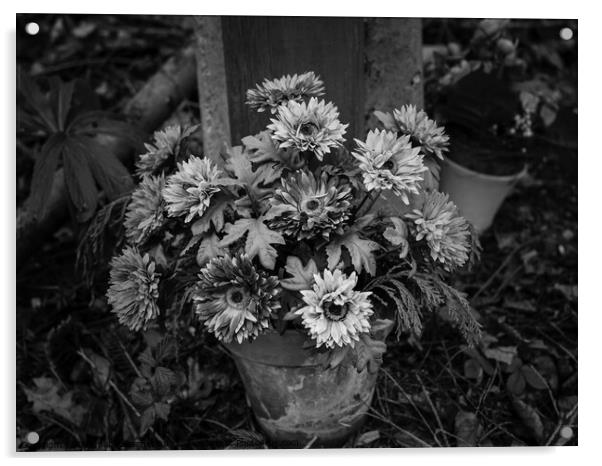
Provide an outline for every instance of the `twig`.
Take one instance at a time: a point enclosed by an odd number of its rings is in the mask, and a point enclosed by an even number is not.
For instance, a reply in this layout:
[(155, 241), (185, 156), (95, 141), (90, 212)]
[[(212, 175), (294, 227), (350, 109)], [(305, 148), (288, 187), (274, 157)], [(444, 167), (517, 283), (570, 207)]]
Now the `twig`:
[[(402, 428), (390, 420), (382, 416), (382, 415), (372, 408), (366, 414), (375, 418), (390, 425), (405, 435), (411, 438), (415, 441), (421, 446), (427, 448), (431, 448), (432, 446), (426, 442), (410, 432)], [(374, 411), (375, 414), (371, 413), (370, 411)]]
[(439, 430), (442, 432), (446, 447), (450, 447), (447, 437), (447, 432), (444, 428), (437, 410), (436, 410), (434, 405), (428, 392), (427, 391), (425, 386), (421, 378), (417, 372), (416, 377), (419, 383), (421, 384), (423, 392), (426, 398), (439, 426)]
[(423, 415), (420, 409), (416, 406), (414, 402), (405, 391), (401, 386), (392, 376), (385, 368), (381, 368), (382, 372), (389, 378), (400, 391), (404, 396), (417, 413), (439, 446), (442, 446), (439, 441), (435, 433), (426, 419)]

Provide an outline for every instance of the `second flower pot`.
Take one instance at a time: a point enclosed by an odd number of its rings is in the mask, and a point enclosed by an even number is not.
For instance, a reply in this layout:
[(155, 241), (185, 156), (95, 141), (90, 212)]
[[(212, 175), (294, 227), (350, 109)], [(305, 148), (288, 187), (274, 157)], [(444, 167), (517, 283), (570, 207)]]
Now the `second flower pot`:
[(315, 446), (334, 447), (342, 445), (362, 424), (373, 397), (377, 373), (370, 373), (365, 369), (359, 373), (350, 363), (344, 361), (335, 368), (324, 368), (304, 345), (307, 341), (306, 336), (296, 331), (290, 330), (281, 335), (275, 332), (260, 335), (254, 342), (239, 344), (234, 343), (225, 345), (235, 362), (245, 387), (247, 397), (258, 422), (268, 438), (275, 446), (291, 448), (302, 448), (310, 442)]
[(472, 223), (478, 233), (482, 233), (490, 227), (497, 212), (505, 199), (509, 195), (516, 184), (526, 173), (526, 167), (516, 174), (504, 176), (490, 175), (484, 174), (474, 171), (446, 158), (442, 163), (439, 190), (449, 194), (450, 198), (457, 206), (464, 217)]

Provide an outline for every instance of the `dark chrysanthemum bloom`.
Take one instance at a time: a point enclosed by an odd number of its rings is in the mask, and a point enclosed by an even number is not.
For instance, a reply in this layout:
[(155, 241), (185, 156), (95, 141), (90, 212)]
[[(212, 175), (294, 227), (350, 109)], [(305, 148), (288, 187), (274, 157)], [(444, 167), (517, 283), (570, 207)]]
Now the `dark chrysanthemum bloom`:
[(110, 286), (107, 292), (108, 301), (118, 318), (120, 323), (135, 331), (147, 328), (148, 324), (158, 316), (160, 311), (157, 304), (159, 280), (160, 274), (155, 271), (156, 265), (148, 254), (141, 255), (136, 247), (126, 247), (120, 256), (114, 257), (111, 262), (110, 281)]
[(277, 278), (256, 270), (251, 261), (246, 255), (237, 255), (214, 258), (201, 270), (193, 299), (195, 311), (208, 330), (216, 336), (221, 342), (229, 343), (234, 340), (240, 343), (247, 340), (251, 341), (263, 331), (269, 327), (270, 314), (280, 308), (278, 282)]
[(448, 195), (437, 191), (433, 191), (427, 194), (422, 208), (407, 214), (406, 217), (414, 221), (414, 231), (417, 241), (424, 239), (427, 243), (433, 260), (441, 263), (445, 269), (450, 270), (455, 267), (460, 267), (465, 264), (468, 259), (470, 250), (470, 228), (468, 223), (459, 213), (457, 208), (453, 202), (449, 200)]
[(132, 195), (131, 201), (128, 205), (124, 223), (126, 236), (129, 242), (137, 245), (142, 243), (148, 239), (150, 235), (156, 231), (163, 225), (164, 219), (164, 205), (162, 191), (165, 185), (165, 180), (162, 174), (159, 176), (145, 176), (140, 183)]
[(184, 129), (177, 124), (155, 132), (153, 136), (154, 140), (152, 144), (144, 144), (147, 152), (140, 155), (136, 165), (136, 173), (140, 176), (156, 174), (166, 165), (169, 160), (174, 158), (179, 151), (182, 141), (196, 131), (198, 126), (189, 127)]
[(295, 148), (301, 151), (312, 151), (321, 162), (326, 153), (330, 153), (331, 148), (340, 147), (344, 141), (344, 135), (349, 124), (341, 124), (337, 107), (331, 102), (327, 103), (323, 100), (319, 101), (315, 98), (311, 98), (308, 102), (300, 102), (290, 101), (285, 105), (278, 107), (277, 116), (267, 128), (273, 132), (272, 139), (279, 144), (279, 148)]
[(300, 170), (286, 179), (281, 179), (282, 187), (277, 189), (270, 201), (271, 207), (267, 214), (270, 219), (270, 227), (292, 237), (300, 239), (321, 236), (327, 240), (332, 232), (342, 234), (342, 228), (349, 217), (352, 197), (350, 185), (339, 184), (337, 176), (330, 176), (324, 171), (317, 180), (310, 171)]
[(300, 102), (307, 98), (321, 96), (324, 92), (324, 84), (322, 80), (312, 72), (307, 72), (300, 75), (286, 75), (278, 79), (270, 80), (265, 79), (262, 85), (258, 84), (255, 89), (249, 89), (246, 96), (248, 105), (259, 112), (270, 110), (272, 114), (277, 112), (277, 107), (290, 101)]

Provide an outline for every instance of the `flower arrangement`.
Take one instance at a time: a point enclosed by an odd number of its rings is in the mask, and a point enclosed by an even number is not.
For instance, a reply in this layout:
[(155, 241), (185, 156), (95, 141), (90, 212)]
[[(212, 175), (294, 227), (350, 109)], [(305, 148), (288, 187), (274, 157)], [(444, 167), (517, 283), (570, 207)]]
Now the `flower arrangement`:
[[(390, 114), (377, 112), (384, 128), (371, 130), (363, 140), (356, 139), (350, 152), (345, 147), (346, 124), (341, 123), (336, 105), (317, 98), (325, 91), (322, 81), (312, 72), (264, 82), (247, 93), (247, 103), (258, 112), (269, 110), (270, 120), (265, 131), (243, 138), (240, 146), (229, 147), (224, 154), (187, 154), (183, 140), (196, 129), (171, 127), (157, 133), (137, 163), (140, 179), (125, 213), (126, 247), (113, 260), (107, 297), (120, 322), (136, 332), (158, 326), (175, 328), (191, 320), (225, 344), (251, 342), (265, 332), (282, 332), (289, 327), (305, 333), (310, 344), (327, 365), (335, 366), (349, 353), (359, 368), (381, 357), (385, 346), (377, 342), (377, 333), (395, 326), (398, 334), (422, 332), (422, 312), (445, 306), (468, 342), (476, 341), (480, 332), (465, 295), (448, 284), (453, 272), (468, 265), (474, 256), (474, 240), (471, 228), (452, 202), (429, 182), (430, 160), (443, 158), (449, 142), (443, 128), (414, 106), (403, 106)], [(410, 209), (402, 216), (385, 215), (372, 207), (382, 193), (389, 193)]]

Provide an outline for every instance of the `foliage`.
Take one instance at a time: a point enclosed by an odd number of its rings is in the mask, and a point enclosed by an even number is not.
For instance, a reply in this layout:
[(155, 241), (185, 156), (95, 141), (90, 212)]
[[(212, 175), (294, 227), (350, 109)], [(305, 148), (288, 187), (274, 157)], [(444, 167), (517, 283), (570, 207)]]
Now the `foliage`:
[(31, 185), (30, 208), (34, 216), (44, 215), (50, 196), (55, 171), (62, 165), (69, 199), (76, 219), (81, 222), (89, 220), (96, 211), (100, 188), (110, 202), (132, 190), (133, 182), (126, 168), (118, 159), (112, 148), (115, 140), (123, 141), (133, 148), (141, 144), (140, 134), (118, 117), (98, 110), (94, 95), (83, 81), (72, 81), (65, 83), (58, 78), (51, 79), (46, 93), (26, 73), (18, 73), (18, 99), (20, 103), (17, 118), (18, 131), (38, 137), (42, 144), (36, 158)]

